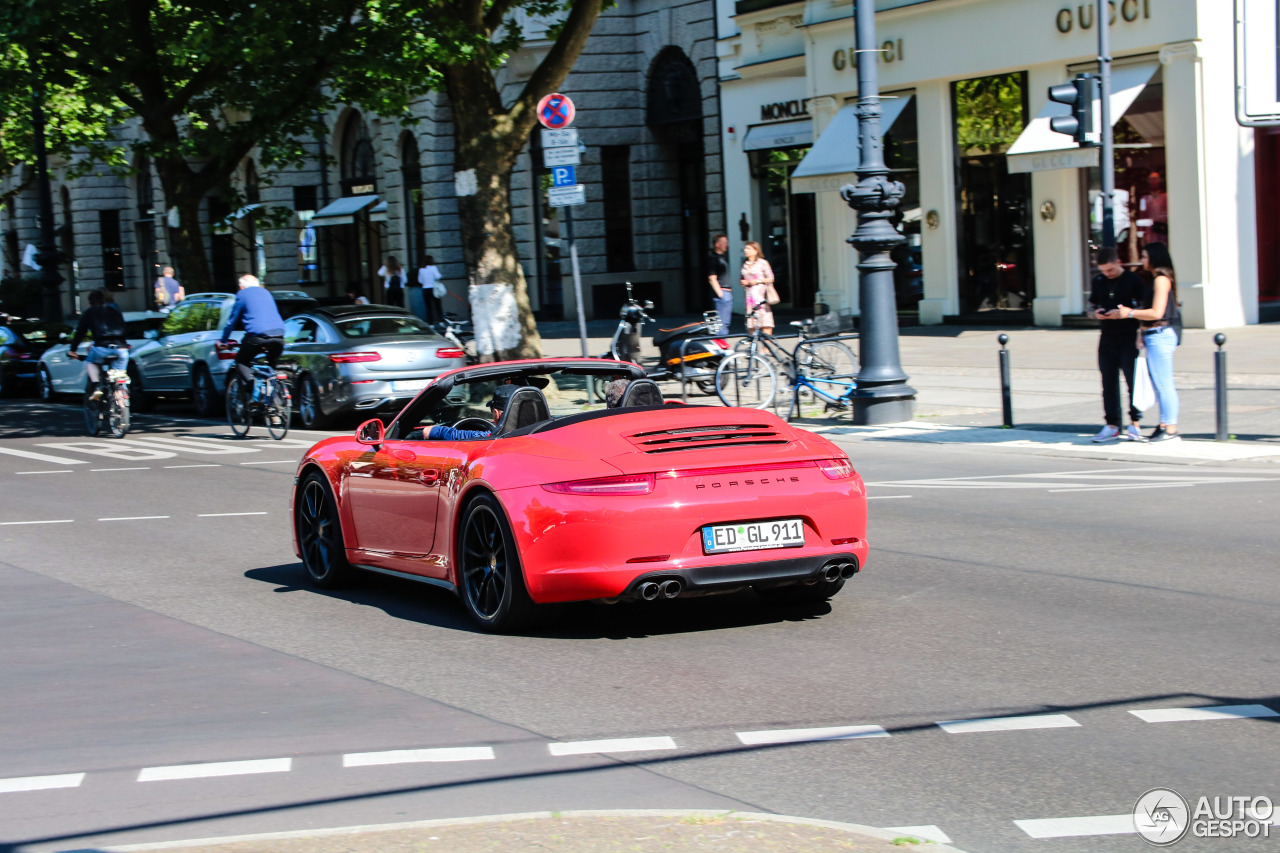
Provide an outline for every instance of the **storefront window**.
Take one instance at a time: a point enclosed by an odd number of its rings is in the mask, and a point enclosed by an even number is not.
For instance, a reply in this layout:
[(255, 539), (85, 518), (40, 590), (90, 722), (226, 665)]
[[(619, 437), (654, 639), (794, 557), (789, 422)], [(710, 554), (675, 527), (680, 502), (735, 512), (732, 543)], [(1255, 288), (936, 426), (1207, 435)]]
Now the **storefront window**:
[(813, 193), (791, 193), (789, 178), (809, 150), (808, 146), (789, 148), (750, 151), (752, 175), (756, 180), (760, 226), (749, 237), (761, 243), (765, 256), (774, 270), (775, 286), (784, 305), (805, 310), (812, 308), (817, 287), (816, 207)]
[(886, 163), (892, 171), (892, 178), (903, 183), (906, 192), (894, 215), (894, 222), (899, 231), (907, 238), (907, 242), (893, 250), (892, 257), (897, 265), (895, 272), (895, 287), (897, 307), (900, 312), (915, 313), (923, 296), (922, 216), (920, 196), (917, 110), (914, 96), (903, 94), (906, 104), (884, 137), (884, 154)]
[(959, 292), (961, 313), (1000, 311), (1029, 311), (1034, 297), (1033, 251), (1031, 223), (1031, 176), (1009, 172), (1005, 152), (1015, 142), (1027, 123), (1026, 86), (1025, 73), (1015, 73), (955, 82), (952, 89), (958, 184), (960, 280)]

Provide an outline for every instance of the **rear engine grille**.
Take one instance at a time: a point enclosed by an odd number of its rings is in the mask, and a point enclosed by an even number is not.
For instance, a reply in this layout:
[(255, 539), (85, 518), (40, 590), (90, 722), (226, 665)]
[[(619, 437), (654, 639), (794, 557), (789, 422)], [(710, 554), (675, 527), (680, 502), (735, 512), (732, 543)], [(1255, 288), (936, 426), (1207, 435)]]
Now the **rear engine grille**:
[(637, 433), (627, 437), (645, 453), (664, 453), (705, 448), (762, 445), (784, 445), (789, 442), (774, 427), (764, 424), (738, 424), (695, 427)]

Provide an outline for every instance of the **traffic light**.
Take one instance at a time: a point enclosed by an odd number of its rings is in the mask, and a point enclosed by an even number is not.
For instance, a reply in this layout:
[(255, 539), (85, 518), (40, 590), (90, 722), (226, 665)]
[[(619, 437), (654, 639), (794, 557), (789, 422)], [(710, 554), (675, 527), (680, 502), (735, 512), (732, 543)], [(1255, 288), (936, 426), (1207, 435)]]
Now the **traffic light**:
[(1091, 74), (1079, 74), (1072, 82), (1051, 86), (1048, 91), (1050, 100), (1072, 106), (1072, 116), (1055, 116), (1050, 119), (1050, 126), (1053, 131), (1070, 136), (1080, 145), (1092, 145), (1097, 143), (1092, 137), (1095, 133), (1093, 103), (1099, 96), (1099, 80)]

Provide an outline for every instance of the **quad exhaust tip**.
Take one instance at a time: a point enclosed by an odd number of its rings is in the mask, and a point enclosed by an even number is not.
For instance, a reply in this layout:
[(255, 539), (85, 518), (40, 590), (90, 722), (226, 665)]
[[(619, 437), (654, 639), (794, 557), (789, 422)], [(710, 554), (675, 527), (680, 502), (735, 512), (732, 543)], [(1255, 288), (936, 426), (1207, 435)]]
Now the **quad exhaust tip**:
[(666, 599), (673, 599), (679, 596), (683, 588), (681, 581), (676, 579), (671, 579), (663, 582), (660, 586), (661, 595)]
[(661, 592), (661, 588), (658, 583), (650, 581), (641, 584), (638, 590), (639, 597), (643, 600), (648, 601), (653, 601), (657, 599)]

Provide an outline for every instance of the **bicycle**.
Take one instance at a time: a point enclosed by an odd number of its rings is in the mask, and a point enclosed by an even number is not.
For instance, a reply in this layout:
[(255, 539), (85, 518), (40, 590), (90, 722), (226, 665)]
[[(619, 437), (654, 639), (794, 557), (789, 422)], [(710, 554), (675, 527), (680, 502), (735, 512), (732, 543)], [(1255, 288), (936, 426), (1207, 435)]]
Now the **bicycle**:
[[(130, 380), (126, 370), (107, 369), (100, 365), (97, 384), (87, 379), (84, 401), (84, 411), (87, 431), (90, 436), (99, 436), (106, 428), (113, 438), (124, 438), (131, 428), (131, 414), (129, 388)], [(80, 359), (84, 357), (73, 353), (68, 353), (68, 357)]]
[[(824, 412), (835, 411), (842, 412), (850, 409), (853, 395), (858, 387), (855, 379), (851, 376), (822, 376), (810, 377), (798, 361), (796, 372), (791, 378), (791, 398), (785, 418), (789, 423), (801, 405), (801, 392), (807, 392), (824, 402)], [(837, 395), (824, 390), (820, 385), (839, 386), (844, 391)]]
[(287, 436), (291, 414), (291, 396), (288, 388), (286, 375), (278, 372), (265, 363), (265, 354), (259, 354), (251, 366), (254, 377), (252, 386), (247, 388), (237, 369), (233, 367), (227, 384), (226, 403), (228, 422), (234, 434), (241, 437), (247, 435), (256, 417), (261, 415), (270, 436), (277, 441)]
[[(851, 349), (837, 341), (822, 340), (825, 335), (814, 333), (815, 320), (791, 322), (798, 332), (801, 341), (790, 353), (782, 346), (779, 339), (758, 328), (735, 345), (735, 354), (726, 359), (717, 370), (716, 391), (724, 405), (766, 409), (775, 401), (779, 372), (786, 376), (789, 385), (796, 387), (796, 377), (805, 372), (819, 379), (830, 379), (855, 376), (858, 370), (858, 361)], [(758, 305), (746, 316), (751, 320), (759, 309)]]

